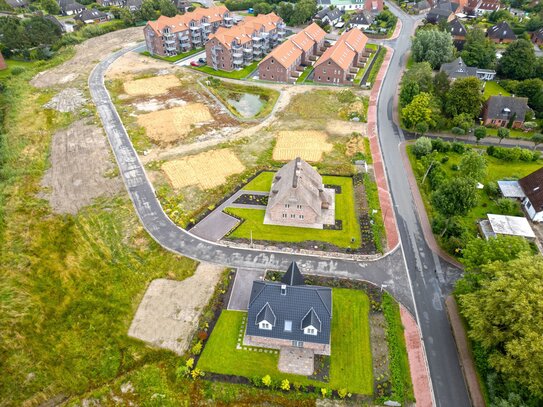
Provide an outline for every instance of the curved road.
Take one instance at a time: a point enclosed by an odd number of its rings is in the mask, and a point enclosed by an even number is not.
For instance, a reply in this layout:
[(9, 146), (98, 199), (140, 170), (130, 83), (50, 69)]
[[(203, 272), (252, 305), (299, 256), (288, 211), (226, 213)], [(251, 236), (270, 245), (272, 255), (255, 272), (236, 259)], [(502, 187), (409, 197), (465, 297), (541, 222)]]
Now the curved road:
[(352, 260), (290, 253), (234, 248), (203, 240), (176, 226), (163, 211), (150, 182), (104, 85), (104, 74), (112, 63), (121, 56), (137, 47), (121, 50), (109, 56), (95, 67), (89, 78), (89, 88), (118, 164), (122, 177), (140, 220), (150, 235), (166, 249), (197, 260), (223, 264), (232, 267), (285, 269), (291, 261), (297, 261), (305, 272), (324, 275), (366, 280), (379, 286), (383, 286), (416, 316), (421, 328), (437, 406), (466, 406), (470, 405), (451, 332), (444, 309), (444, 293), (448, 290), (458, 271), (443, 261), (429, 249), (423, 237), (420, 224), (400, 156), (399, 144), (404, 138), (401, 130), (392, 121), (393, 99), (410, 44), (409, 37), (417, 20), (391, 8), (403, 23), (402, 32), (397, 40), (388, 43), (395, 51), (382, 87), (378, 103), (378, 130), (396, 213), (402, 244), (383, 258), (374, 261), (358, 262)]

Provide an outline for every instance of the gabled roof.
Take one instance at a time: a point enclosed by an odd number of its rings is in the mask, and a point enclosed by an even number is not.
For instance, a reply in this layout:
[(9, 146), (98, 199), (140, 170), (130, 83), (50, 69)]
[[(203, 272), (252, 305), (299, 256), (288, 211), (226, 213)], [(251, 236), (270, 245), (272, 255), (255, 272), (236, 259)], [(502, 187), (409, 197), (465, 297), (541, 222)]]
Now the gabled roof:
[(284, 21), (273, 12), (268, 14), (261, 14), (256, 17), (248, 17), (242, 22), (230, 28), (220, 27), (215, 33), (211, 35), (209, 39), (216, 38), (221, 44), (227, 48), (231, 48), (233, 42), (234, 42), (240, 45), (251, 41), (253, 34), (260, 32), (269, 32), (277, 28), (277, 25)]
[(281, 280), (282, 283), (292, 286), (297, 285), (304, 285), (304, 280), (303, 276), (300, 271), (296, 262), (292, 262), (287, 270), (287, 271), (283, 276)]
[(258, 314), (257, 313), (255, 324), (258, 324), (264, 321), (268, 322), (273, 328), (276, 324), (276, 322), (277, 318), (270, 305), (268, 301), (262, 308)]
[(326, 33), (318, 24), (314, 23), (313, 23), (307, 27), (302, 31), (316, 42), (320, 42), (325, 39)]
[(452, 13), (451, 7), (450, 6), (450, 2), (448, 5), (443, 3), (437, 5), (430, 9), (428, 13), (427, 12), (426, 20), (433, 23), (443, 19), (447, 19)]
[[(261, 281), (254, 281), (248, 308), (248, 321), (258, 321), (257, 315), (263, 318), (262, 314), (268, 313), (268, 318), (272, 319), (271, 312), (266, 310), (267, 305), (275, 317), (275, 324), (271, 330), (263, 330), (259, 329), (258, 323), (248, 323), (246, 329), (247, 335), (324, 344), (330, 344), (330, 336), (332, 312), (332, 289), (328, 287), (302, 285), (286, 286), (286, 292), (282, 293), (282, 283)], [(312, 325), (319, 330), (316, 335), (306, 335), (303, 331), (304, 326)], [(291, 321), (291, 331), (285, 331), (285, 321)]]
[(478, 9), (484, 11), (496, 11), (500, 9), (500, 2), (495, 0), (484, 0), (479, 4)]
[(63, 31), (65, 31), (65, 27), (64, 26), (55, 16), (51, 15), (47, 15), (43, 17), (53, 23)]
[(315, 64), (316, 67), (328, 61), (332, 61), (340, 67), (345, 70), (349, 69), (353, 63), (356, 55), (355, 53), (361, 53), (364, 49), (367, 42), (367, 38), (360, 29), (355, 28), (341, 35), (341, 36), (332, 47), (328, 48)]
[(72, 11), (84, 10), (85, 6), (79, 3), (74, 0), (59, 0), (59, 5), (61, 9), (63, 12)]
[(315, 44), (315, 40), (313, 38), (309, 37), (305, 31), (301, 31), (292, 37), (291, 36), (290, 41), (291, 41), (298, 46), (301, 50), (306, 52), (310, 50), (314, 45)]
[(491, 96), (486, 103), (487, 105), (486, 118), (491, 119), (509, 120), (514, 116), (516, 121), (524, 121), (526, 112), (528, 109), (528, 98), (523, 97), (505, 96)]
[(165, 29), (163, 28), (169, 27), (173, 33), (184, 31), (189, 29), (190, 23), (192, 21), (199, 21), (203, 18), (205, 18), (211, 23), (221, 21), (224, 15), (229, 12), (227, 8), (223, 6), (214, 6), (216, 7), (206, 8), (200, 7), (191, 12), (188, 12), (182, 15), (177, 15), (174, 17), (161, 16), (155, 21), (148, 21), (147, 26), (153, 29), (158, 35)]
[(467, 31), (465, 27), (460, 21), (458, 18), (454, 18), (453, 20), (449, 22), (449, 30), (450, 34), (454, 37), (456, 36), (460, 36), (464, 37), (467, 35)]
[(325, 17), (326, 17), (331, 21), (335, 20), (339, 18), (343, 15), (343, 11), (338, 8), (334, 8), (332, 11), (329, 7), (326, 7), (316, 13), (315, 18), (319, 20), (321, 20)]
[(351, 15), (349, 22), (350, 24), (363, 25), (370, 25), (374, 22), (374, 17), (371, 13), (366, 10), (361, 11)]
[(512, 29), (506, 21), (503, 21), (491, 27), (487, 31), (487, 37), (495, 39), (506, 39), (515, 40), (517, 38)]
[(301, 329), (304, 329), (311, 326), (315, 328), (316, 330), (320, 332), (321, 330), (322, 324), (320, 320), (313, 307), (312, 307), (304, 317), (301, 322)]
[(270, 210), (277, 205), (282, 205), (288, 200), (293, 200), (300, 204), (306, 205), (314, 211), (317, 215), (321, 215), (323, 202), (328, 203), (329, 197), (325, 194), (322, 178), (315, 169), (306, 162), (298, 157), (283, 166), (276, 174), (273, 181), (266, 210)]
[(82, 21), (92, 20), (99, 19), (107, 18), (107, 14), (100, 11), (96, 9), (91, 9), (93, 10), (84, 10), (79, 13), (76, 17), (78, 19)]
[(449, 78), (463, 78), (472, 76), (477, 77), (477, 67), (468, 67), (464, 62), (461, 57), (460, 57), (455, 60), (449, 63), (445, 63), (441, 65), (440, 70), (441, 72), (445, 72)]
[(536, 212), (539, 212), (543, 210), (543, 167), (534, 172), (519, 180), (519, 183), (530, 202), (533, 206)]

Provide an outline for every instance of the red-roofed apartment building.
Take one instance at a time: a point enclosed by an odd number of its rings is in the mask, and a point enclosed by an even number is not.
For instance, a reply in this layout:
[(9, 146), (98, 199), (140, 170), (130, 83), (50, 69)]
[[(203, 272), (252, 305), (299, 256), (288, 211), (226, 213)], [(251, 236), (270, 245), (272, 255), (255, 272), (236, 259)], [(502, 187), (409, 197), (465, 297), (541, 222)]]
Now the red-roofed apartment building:
[(171, 56), (188, 51), (194, 48), (201, 48), (207, 43), (209, 36), (217, 31), (221, 26), (228, 27), (232, 27), (233, 23), (233, 17), (227, 8), (223, 6), (208, 8), (198, 8), (194, 11), (172, 17), (161, 16), (155, 21), (149, 21), (144, 28), (144, 34), (148, 51), (152, 54), (164, 56)]
[(368, 39), (360, 29), (353, 29), (341, 35), (341, 36), (333, 46), (327, 49), (315, 65), (313, 82), (329, 84), (342, 85), (349, 84), (354, 78), (362, 61), (361, 60), (367, 56), (365, 53), (365, 47)]
[(216, 32), (210, 36), (209, 40), (206, 44), (207, 65), (213, 68), (228, 71), (241, 69), (245, 66), (250, 65), (254, 60), (259, 59), (266, 54), (278, 44), (283, 39), (285, 32), (285, 25), (282, 19), (274, 13), (266, 14), (262, 14), (255, 17), (246, 17), (244, 21), (238, 25), (231, 28), (220, 27)]
[(312, 24), (278, 46), (259, 63), (259, 78), (263, 80), (267, 80), (279, 82), (294, 82), (303, 69), (301, 66), (311, 64), (311, 60), (323, 50), (326, 32), (315, 23)]

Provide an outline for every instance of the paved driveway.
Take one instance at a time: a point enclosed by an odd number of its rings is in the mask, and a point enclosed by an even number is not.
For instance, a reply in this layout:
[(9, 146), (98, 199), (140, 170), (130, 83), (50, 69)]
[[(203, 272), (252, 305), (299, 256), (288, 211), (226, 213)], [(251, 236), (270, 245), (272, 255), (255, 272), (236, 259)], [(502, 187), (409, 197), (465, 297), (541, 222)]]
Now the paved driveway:
[(221, 211), (214, 211), (191, 229), (190, 230), (193, 234), (204, 239), (215, 242), (220, 240), (223, 237), (239, 223), (239, 220)]
[(252, 287), (253, 281), (263, 279), (265, 272), (261, 269), (254, 269), (238, 268), (233, 286), (232, 291), (228, 305), (228, 310), (234, 310), (247, 311)]

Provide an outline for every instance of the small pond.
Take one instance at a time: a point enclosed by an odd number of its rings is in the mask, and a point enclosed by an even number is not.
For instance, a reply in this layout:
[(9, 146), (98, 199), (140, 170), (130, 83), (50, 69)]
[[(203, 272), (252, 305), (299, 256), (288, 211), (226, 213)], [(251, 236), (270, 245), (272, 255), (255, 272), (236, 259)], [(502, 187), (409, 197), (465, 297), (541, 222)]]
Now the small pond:
[(254, 116), (258, 114), (262, 108), (264, 102), (259, 95), (252, 94), (248, 93), (230, 93), (229, 97), (227, 98), (227, 102), (231, 105), (238, 111), (241, 116), (245, 118), (249, 118)]

